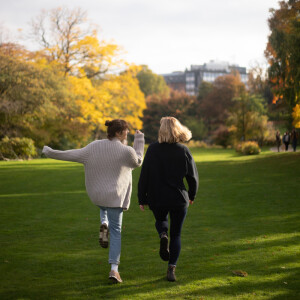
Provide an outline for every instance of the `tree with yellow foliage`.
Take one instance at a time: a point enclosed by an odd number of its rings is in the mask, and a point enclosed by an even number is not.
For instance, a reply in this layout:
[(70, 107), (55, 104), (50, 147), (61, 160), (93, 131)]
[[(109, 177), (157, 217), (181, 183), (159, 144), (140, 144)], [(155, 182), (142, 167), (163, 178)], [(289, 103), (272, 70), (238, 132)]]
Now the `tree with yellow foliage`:
[[(110, 96), (109, 100), (106, 104), (107, 109), (105, 110), (108, 114), (105, 115), (105, 118), (121, 118), (125, 119), (131, 126), (131, 130), (138, 129), (142, 129), (142, 123), (141, 119), (143, 116), (143, 111), (146, 107), (145, 98), (139, 87), (139, 83), (137, 78), (137, 74), (140, 68), (133, 65), (128, 68), (128, 69), (117, 76), (113, 74), (110, 78), (110, 80), (104, 81), (100, 88), (107, 92)], [(110, 106), (110, 110), (108, 109)]]
[(298, 104), (297, 103), (293, 110), (292, 117), (293, 115), (293, 126), (296, 128), (300, 128), (300, 105)]
[[(81, 124), (88, 127), (92, 139), (96, 139), (103, 136), (105, 129), (104, 124), (106, 119), (123, 118), (134, 128), (142, 128), (142, 123), (141, 119), (145, 108), (145, 98), (139, 87), (139, 83), (137, 79), (137, 73), (141, 69), (134, 66), (130, 66), (120, 58), (120, 47), (114, 44), (107, 43), (98, 39), (96, 30), (85, 26), (86, 18), (86, 13), (80, 9), (55, 8), (49, 11), (45, 11), (32, 21), (33, 34), (43, 47), (36, 55), (35, 60), (40, 64), (49, 64), (61, 70), (71, 87), (71, 92), (75, 97), (75, 101), (79, 114), (77, 121)], [(124, 71), (121, 74), (117, 75), (115, 70), (120, 68)]]
[(38, 147), (47, 144), (62, 147), (79, 146), (88, 133), (87, 129), (87, 125), (80, 122), (80, 112), (75, 101), (75, 96), (70, 89), (70, 85), (65, 77), (59, 72), (55, 68), (33, 62), (28, 60), (29, 53), (16, 45), (0, 45), (0, 140), (6, 136), (10, 137), (25, 137), (33, 139)]
[(111, 75), (104, 81), (93, 82), (88, 78), (80, 78), (73, 76), (69, 76), (69, 80), (72, 86), (72, 91), (76, 96), (76, 102), (80, 110), (81, 115), (80, 122), (84, 124), (88, 124), (94, 139), (101, 137), (101, 132), (105, 132), (104, 120), (119, 118), (125, 119), (131, 126), (132, 130), (138, 128), (142, 128), (142, 123), (141, 119), (143, 115), (143, 110), (146, 108), (144, 95), (140, 90), (136, 75), (138, 70), (135, 66), (131, 66), (128, 70), (118, 75)]
[(82, 77), (86, 76), (90, 78), (100, 76), (104, 74), (112, 68), (119, 65), (123, 61), (119, 59), (120, 47), (115, 44), (111, 44), (104, 41), (99, 42), (96, 29), (85, 23), (87, 22), (86, 12), (79, 8), (71, 10), (60, 6), (49, 11), (41, 11), (43, 12), (31, 21), (33, 38), (43, 47), (39, 54), (46, 57), (50, 63), (59, 63), (63, 68), (65, 76), (68, 74)]

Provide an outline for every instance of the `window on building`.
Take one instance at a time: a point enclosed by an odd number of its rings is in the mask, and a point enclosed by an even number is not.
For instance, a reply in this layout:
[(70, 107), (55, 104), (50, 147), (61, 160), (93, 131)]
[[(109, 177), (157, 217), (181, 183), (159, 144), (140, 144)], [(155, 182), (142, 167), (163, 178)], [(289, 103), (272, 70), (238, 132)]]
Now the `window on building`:
[(186, 76), (186, 81), (189, 82), (194, 82), (195, 80), (195, 74), (193, 73), (187, 73)]
[(191, 83), (187, 83), (186, 86), (186, 90), (194, 90), (195, 86), (195, 84)]

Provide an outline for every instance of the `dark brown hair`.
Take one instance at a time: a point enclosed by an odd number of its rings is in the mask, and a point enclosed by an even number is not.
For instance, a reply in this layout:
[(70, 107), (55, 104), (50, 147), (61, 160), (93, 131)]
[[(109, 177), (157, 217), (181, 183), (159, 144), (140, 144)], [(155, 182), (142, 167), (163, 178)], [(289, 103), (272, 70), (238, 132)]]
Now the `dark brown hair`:
[(107, 138), (111, 140), (113, 138), (116, 136), (116, 133), (120, 133), (126, 129), (128, 129), (128, 125), (126, 121), (121, 119), (113, 119), (115, 120), (108, 121), (108, 119), (105, 123), (105, 126), (107, 126)]

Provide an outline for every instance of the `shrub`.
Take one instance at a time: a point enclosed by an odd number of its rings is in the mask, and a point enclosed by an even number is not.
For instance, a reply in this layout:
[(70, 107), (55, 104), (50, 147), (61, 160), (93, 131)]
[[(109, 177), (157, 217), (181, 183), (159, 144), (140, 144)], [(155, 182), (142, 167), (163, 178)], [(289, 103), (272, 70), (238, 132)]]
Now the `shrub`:
[(249, 142), (245, 142), (237, 144), (235, 148), (237, 150), (235, 151), (244, 155), (255, 155), (259, 154), (261, 150), (256, 142), (247, 141)]
[(235, 148), (236, 152), (241, 153), (242, 153), (242, 143), (239, 143), (235, 145)]
[(13, 159), (20, 159), (18, 158), (26, 159), (30, 158), (36, 155), (37, 154), (36, 149), (34, 145), (34, 141), (32, 139), (28, 138), (12, 138), (4, 137), (0, 142), (0, 153), (3, 155), (0, 155), (0, 159), (6, 159), (4, 158)]
[(231, 136), (230, 137), (230, 132), (226, 126), (222, 125), (213, 133), (213, 139), (216, 144), (222, 146), (223, 148), (227, 148), (230, 144), (230, 140)]
[(203, 141), (190, 140), (187, 144), (188, 147), (193, 148), (191, 147), (204, 148), (208, 148), (208, 145)]

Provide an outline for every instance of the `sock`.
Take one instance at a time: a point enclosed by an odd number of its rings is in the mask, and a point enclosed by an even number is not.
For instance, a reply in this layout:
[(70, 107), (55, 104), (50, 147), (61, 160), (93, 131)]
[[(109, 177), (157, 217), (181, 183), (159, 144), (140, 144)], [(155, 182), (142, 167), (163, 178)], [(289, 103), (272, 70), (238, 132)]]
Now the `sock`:
[(111, 264), (111, 270), (117, 272), (118, 272), (118, 265), (116, 264)]

